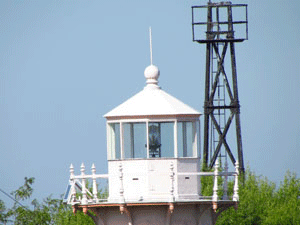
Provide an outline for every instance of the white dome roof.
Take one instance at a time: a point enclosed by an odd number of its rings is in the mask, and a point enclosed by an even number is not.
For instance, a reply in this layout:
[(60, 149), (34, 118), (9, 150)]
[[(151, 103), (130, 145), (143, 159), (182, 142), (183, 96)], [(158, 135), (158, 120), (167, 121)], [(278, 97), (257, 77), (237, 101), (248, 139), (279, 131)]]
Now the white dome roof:
[(103, 116), (107, 118), (112, 117), (120, 117), (143, 116), (165, 116), (169, 115), (176, 116), (199, 116), (202, 114), (164, 91), (157, 85), (158, 81), (157, 80), (159, 76), (159, 69), (153, 65), (149, 65), (145, 70), (144, 74), (147, 80), (147, 84), (145, 88), (141, 91)]

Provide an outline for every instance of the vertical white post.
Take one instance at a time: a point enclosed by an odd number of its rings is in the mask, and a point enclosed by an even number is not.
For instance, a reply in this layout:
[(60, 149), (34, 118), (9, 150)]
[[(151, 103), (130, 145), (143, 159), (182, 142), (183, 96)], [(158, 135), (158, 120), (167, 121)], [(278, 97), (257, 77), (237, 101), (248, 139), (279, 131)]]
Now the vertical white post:
[(240, 163), (236, 162), (235, 167), (235, 179), (234, 188), (233, 201), (239, 201), (239, 197), (238, 190), (239, 192), (238, 182), (239, 168), (239, 164)]
[(198, 147), (197, 138), (197, 126), (196, 121), (192, 121), (192, 130), (193, 138), (192, 142), (193, 140), (192, 149), (193, 157), (199, 157), (198, 155), (197, 148), (198, 150), (197, 145)]
[(98, 194), (97, 191), (96, 175), (96, 169), (94, 163), (93, 163), (91, 168), (92, 174), (93, 190), (93, 199), (96, 204), (97, 201), (97, 197), (98, 199), (97, 194)]
[(74, 203), (76, 200), (76, 191), (75, 187), (74, 172), (74, 168), (72, 164), (70, 166), (70, 175), (71, 191), (71, 203)]
[(88, 204), (87, 196), (86, 187), (85, 169), (85, 166), (82, 162), (81, 166), (81, 170), (82, 182), (82, 200), (81, 204), (84, 205)]
[(178, 158), (178, 129), (177, 131), (178, 127), (177, 118), (174, 123), (174, 157), (177, 158)]
[(119, 170), (120, 186), (120, 201), (121, 203), (125, 203), (124, 193), (123, 178), (123, 170), (121, 162), (119, 165)]
[(218, 201), (218, 192), (217, 194), (218, 190), (218, 174), (219, 164), (219, 160), (216, 160), (216, 162), (214, 174), (214, 181), (213, 194), (212, 201), (214, 202)]
[(224, 190), (223, 196), (223, 200), (228, 200), (228, 163), (226, 159), (225, 164), (225, 169), (224, 167), (225, 172), (225, 175), (223, 187), (223, 192)]
[(147, 119), (146, 124), (146, 131), (147, 141), (146, 139), (147, 143), (147, 158), (150, 158), (149, 149), (149, 122)]
[(171, 162), (170, 167), (170, 178), (171, 182), (170, 193), (170, 202), (174, 202), (175, 198), (174, 200), (174, 166), (173, 162)]
[(200, 120), (198, 120), (197, 123), (197, 157), (201, 158), (201, 153), (200, 149), (202, 148), (200, 146), (201, 142), (200, 144), (201, 131), (200, 126), (201, 128)]
[(107, 123), (106, 124), (107, 140), (107, 149), (108, 159), (115, 159), (115, 155), (116, 151), (115, 146), (115, 133), (112, 131), (114, 131), (111, 124)]
[(130, 158), (135, 158), (134, 151), (134, 124), (130, 123), (130, 145), (131, 149), (130, 151), (131, 153)]
[(123, 159), (124, 159), (125, 154), (124, 151), (124, 143), (123, 128), (123, 122), (120, 122), (120, 151), (121, 149), (120, 155), (121, 153), (120, 158)]
[(182, 122), (182, 134), (183, 150), (183, 157), (187, 157), (187, 131), (186, 126), (187, 122)]

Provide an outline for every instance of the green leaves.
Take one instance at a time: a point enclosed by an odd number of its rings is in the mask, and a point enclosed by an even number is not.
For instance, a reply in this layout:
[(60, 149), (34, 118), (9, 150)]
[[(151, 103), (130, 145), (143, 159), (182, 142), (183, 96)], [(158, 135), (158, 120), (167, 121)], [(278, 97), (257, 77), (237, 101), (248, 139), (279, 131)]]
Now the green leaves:
[(28, 199), (32, 196), (33, 190), (32, 186), (34, 182), (34, 178), (29, 178), (25, 177), (24, 185), (12, 193), (12, 194), (17, 201), (11, 209), (6, 210), (4, 202), (0, 200), (0, 223), (3, 222), (13, 221), (15, 225), (33, 225), (31, 224), (48, 225), (60, 224), (69, 225), (94, 225), (93, 220), (89, 216), (85, 215), (81, 212), (79, 212), (74, 215), (71, 206), (63, 204), (62, 199), (53, 199), (50, 195), (48, 198), (44, 199), (42, 203), (38, 202), (35, 198), (31, 203), (31, 207), (24, 207), (20, 202)]
[(292, 174), (288, 171), (285, 176), (284, 181), (281, 183), (279, 188), (274, 197), (274, 201), (270, 208), (267, 212), (266, 220), (264, 224), (300, 224), (300, 198), (299, 200), (300, 192), (300, 179), (297, 179), (296, 174)]
[(232, 208), (222, 213), (217, 222), (217, 224), (241, 224), (239, 225), (248, 224), (250, 225), (255, 224), (277, 225), (292, 224), (300, 224), (300, 179), (288, 171), (283, 181), (277, 189), (275, 184), (264, 177), (257, 176), (248, 169), (245, 176), (244, 185), (240, 185), (240, 200), (238, 208), (236, 211)]
[(4, 203), (1, 199), (0, 201), (0, 222), (6, 222), (7, 221), (7, 217), (6, 212), (5, 214), (6, 208)]
[(24, 185), (20, 187), (20, 188), (10, 194), (14, 195), (14, 196), (17, 201), (22, 200), (24, 200), (30, 198), (32, 194), (33, 190), (31, 186), (34, 182), (35, 178), (32, 177), (30, 178), (25, 177), (24, 179), (25, 179)]

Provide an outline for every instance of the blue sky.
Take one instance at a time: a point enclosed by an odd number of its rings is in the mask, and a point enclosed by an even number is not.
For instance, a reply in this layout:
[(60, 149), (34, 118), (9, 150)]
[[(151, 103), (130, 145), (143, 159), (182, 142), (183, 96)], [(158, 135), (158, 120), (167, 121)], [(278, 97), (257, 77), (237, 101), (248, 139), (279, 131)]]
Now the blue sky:
[[(152, 25), (153, 43), (153, 62), (160, 68), (161, 74), (159, 83), (164, 90), (198, 110), (203, 111), (205, 60), (205, 46), (192, 42), (191, 21), (191, 6), (206, 4), (206, 1), (152, 0), (111, 1), (55, 0), (0, 0), (0, 182), (0, 188), (8, 192), (14, 190), (23, 184), (24, 177), (36, 177), (34, 197), (41, 199), (51, 194), (56, 197), (63, 193), (68, 182), (70, 163), (74, 164), (76, 173), (80, 172), (80, 165), (83, 161), (89, 169), (94, 162), (98, 173), (106, 173), (106, 135), (104, 114), (142, 89), (145, 83), (143, 72), (150, 62), (148, 28)], [(250, 1), (240, 0), (232, 3), (248, 3), (249, 23), (249, 40), (236, 45), (236, 49), (239, 95), (241, 106), (241, 121), (245, 164), (258, 174), (266, 176), (273, 181), (280, 182), (288, 169), (300, 174), (300, 119), (300, 74), (300, 46), (299, 42), (300, 2), (296, 0), (254, 0)], [(3, 195), (0, 196), (5, 202), (11, 201)]]

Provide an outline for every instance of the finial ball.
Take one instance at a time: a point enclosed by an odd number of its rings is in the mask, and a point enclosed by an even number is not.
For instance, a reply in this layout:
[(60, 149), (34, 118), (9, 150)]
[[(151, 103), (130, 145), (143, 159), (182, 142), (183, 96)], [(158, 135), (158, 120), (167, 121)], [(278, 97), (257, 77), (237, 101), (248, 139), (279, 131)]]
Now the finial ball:
[(158, 80), (157, 79), (159, 78), (160, 72), (158, 68), (158, 67), (155, 66), (155, 65), (151, 65), (147, 67), (144, 72), (144, 75), (147, 80), (150, 79)]

